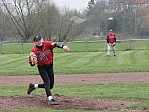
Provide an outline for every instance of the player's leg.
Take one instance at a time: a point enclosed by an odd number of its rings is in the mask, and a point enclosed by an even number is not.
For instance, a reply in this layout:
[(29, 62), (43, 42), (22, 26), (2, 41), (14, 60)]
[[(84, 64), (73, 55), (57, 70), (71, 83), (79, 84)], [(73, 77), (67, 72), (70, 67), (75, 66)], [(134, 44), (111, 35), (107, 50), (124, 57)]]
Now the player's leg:
[(111, 55), (110, 54), (110, 46), (107, 42), (107, 56)]
[[(46, 65), (44, 69), (41, 69), (40, 73), (42, 78), (44, 82), (45, 91), (48, 99), (48, 104), (53, 105), (58, 105), (59, 103), (53, 99), (51, 91), (52, 87), (53, 89), (54, 81), (54, 76), (53, 69), (53, 65)], [(40, 88), (40, 85), (39, 86)]]
[(112, 46), (112, 48), (114, 56), (116, 56), (116, 47), (115, 46), (116, 45)]
[(38, 87), (41, 88), (45, 88), (45, 91), (47, 96), (51, 96), (50, 84), (50, 80), (48, 75), (48, 71), (46, 70), (46, 66), (42, 67), (38, 66), (38, 69), (41, 77), (44, 83), (45, 84), (39, 84)]
[[(50, 89), (52, 89), (54, 85), (54, 77), (53, 64), (51, 65), (47, 65), (45, 69), (47, 70), (45, 70), (41, 68), (39, 68), (40, 70), (39, 69), (41, 75), (42, 74), (47, 72), (48, 76), (48, 78), (45, 78), (50, 80)], [(43, 84), (34, 84), (34, 88), (45, 88), (45, 85)], [(40, 76), (42, 77), (44, 76)], [(42, 79), (43, 79), (44, 78), (42, 78)]]
[[(50, 89), (52, 89), (54, 85), (54, 75), (53, 64), (51, 64), (47, 66), (48, 76), (50, 80)], [(60, 104), (51, 97), (53, 96), (48, 96), (48, 101), (49, 99), (48, 103), (54, 105)]]
[[(45, 90), (48, 100), (48, 104), (54, 105), (58, 105), (59, 103), (55, 101), (52, 97), (52, 94), (50, 88), (50, 79), (47, 68), (50, 66), (43, 66), (45, 67), (38, 66), (38, 69), (41, 77), (44, 83), (45, 84), (32, 84), (31, 89), (30, 86), (27, 92), (29, 94), (36, 88), (45, 88)], [(52, 87), (53, 89), (54, 82), (53, 80), (52, 84), (53, 82)], [(54, 80), (54, 79), (55, 78), (51, 79)], [(54, 73), (53, 76), (54, 78)], [(30, 88), (30, 92), (29, 90)], [(38, 87), (35, 87), (36, 86)]]
[[(30, 83), (27, 91), (27, 94), (30, 94), (34, 90), (38, 88), (45, 88), (44, 82), (43, 84), (33, 84), (33, 83)], [(39, 71), (39, 73), (41, 75), (41, 74), (44, 74), (47, 71), (44, 69), (44, 67), (40, 67), (38, 66), (38, 71)], [(43, 77), (41, 76), (41, 77)], [(43, 79), (43, 78), (42, 78)]]
[(50, 81), (50, 89), (52, 89), (54, 85), (54, 75), (53, 64), (51, 64), (47, 66), (48, 68), (47, 67), (48, 74)]

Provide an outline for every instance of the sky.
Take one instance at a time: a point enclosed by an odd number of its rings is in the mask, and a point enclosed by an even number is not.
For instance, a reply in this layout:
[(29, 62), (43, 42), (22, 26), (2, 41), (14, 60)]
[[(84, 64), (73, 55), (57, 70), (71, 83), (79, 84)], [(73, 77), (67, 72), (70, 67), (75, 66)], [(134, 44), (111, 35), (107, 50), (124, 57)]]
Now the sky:
[(68, 9), (75, 9), (79, 11), (85, 10), (87, 8), (88, 4), (88, 2), (91, 0), (52, 0), (56, 5), (57, 6), (61, 8), (65, 6), (68, 7), (70, 8)]

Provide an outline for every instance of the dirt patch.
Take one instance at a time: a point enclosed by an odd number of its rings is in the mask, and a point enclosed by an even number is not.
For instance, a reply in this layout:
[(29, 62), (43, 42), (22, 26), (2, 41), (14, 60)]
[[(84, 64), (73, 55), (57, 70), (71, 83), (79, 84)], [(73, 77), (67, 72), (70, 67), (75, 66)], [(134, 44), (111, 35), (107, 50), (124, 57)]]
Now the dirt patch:
[[(0, 96), (0, 110), (9, 110), (30, 109), (34, 109), (43, 108), (59, 110), (71, 109), (84, 110), (114, 110), (118, 112), (149, 112), (149, 111), (145, 110), (135, 110), (133, 111), (129, 110), (125, 110), (125, 108), (131, 105), (133, 105), (140, 102), (123, 101), (119, 100), (104, 99), (84, 98), (71, 97), (59, 95), (54, 95), (55, 99), (60, 102), (60, 105), (56, 105), (52, 106), (47, 104), (47, 99), (45, 95), (26, 95), (22, 96)], [(101, 84), (122, 83), (132, 83), (137, 82), (137, 83), (141, 82), (145, 82), (149, 83), (149, 72), (141, 72), (137, 73), (109, 73), (89, 74), (75, 74), (59, 75), (55, 75), (55, 85), (59, 85), (78, 84)], [(29, 75), (27, 76), (0, 76), (0, 86), (28, 86), (29, 82), (36, 83), (42, 83), (42, 81), (39, 75)]]

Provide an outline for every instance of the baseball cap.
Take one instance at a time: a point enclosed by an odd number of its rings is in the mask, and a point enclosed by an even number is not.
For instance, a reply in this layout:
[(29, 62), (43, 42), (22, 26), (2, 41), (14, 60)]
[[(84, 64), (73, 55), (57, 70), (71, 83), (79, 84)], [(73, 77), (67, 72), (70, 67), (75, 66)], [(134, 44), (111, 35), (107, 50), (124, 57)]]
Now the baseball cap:
[(36, 35), (33, 39), (34, 42), (40, 40), (41, 40), (41, 36), (40, 35)]
[(112, 32), (112, 29), (110, 29), (109, 32)]

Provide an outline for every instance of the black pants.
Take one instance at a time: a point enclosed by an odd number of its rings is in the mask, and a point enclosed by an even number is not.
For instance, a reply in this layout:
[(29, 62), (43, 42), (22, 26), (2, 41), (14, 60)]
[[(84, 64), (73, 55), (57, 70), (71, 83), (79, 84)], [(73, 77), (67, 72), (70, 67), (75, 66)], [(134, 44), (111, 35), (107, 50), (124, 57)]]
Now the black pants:
[(38, 70), (42, 79), (44, 83), (45, 84), (39, 84), (38, 87), (41, 88), (45, 88), (45, 90), (47, 97), (50, 96), (52, 96), (51, 91), (52, 87), (53, 89), (54, 83), (54, 77), (53, 64), (49, 64), (51, 65), (38, 66)]

